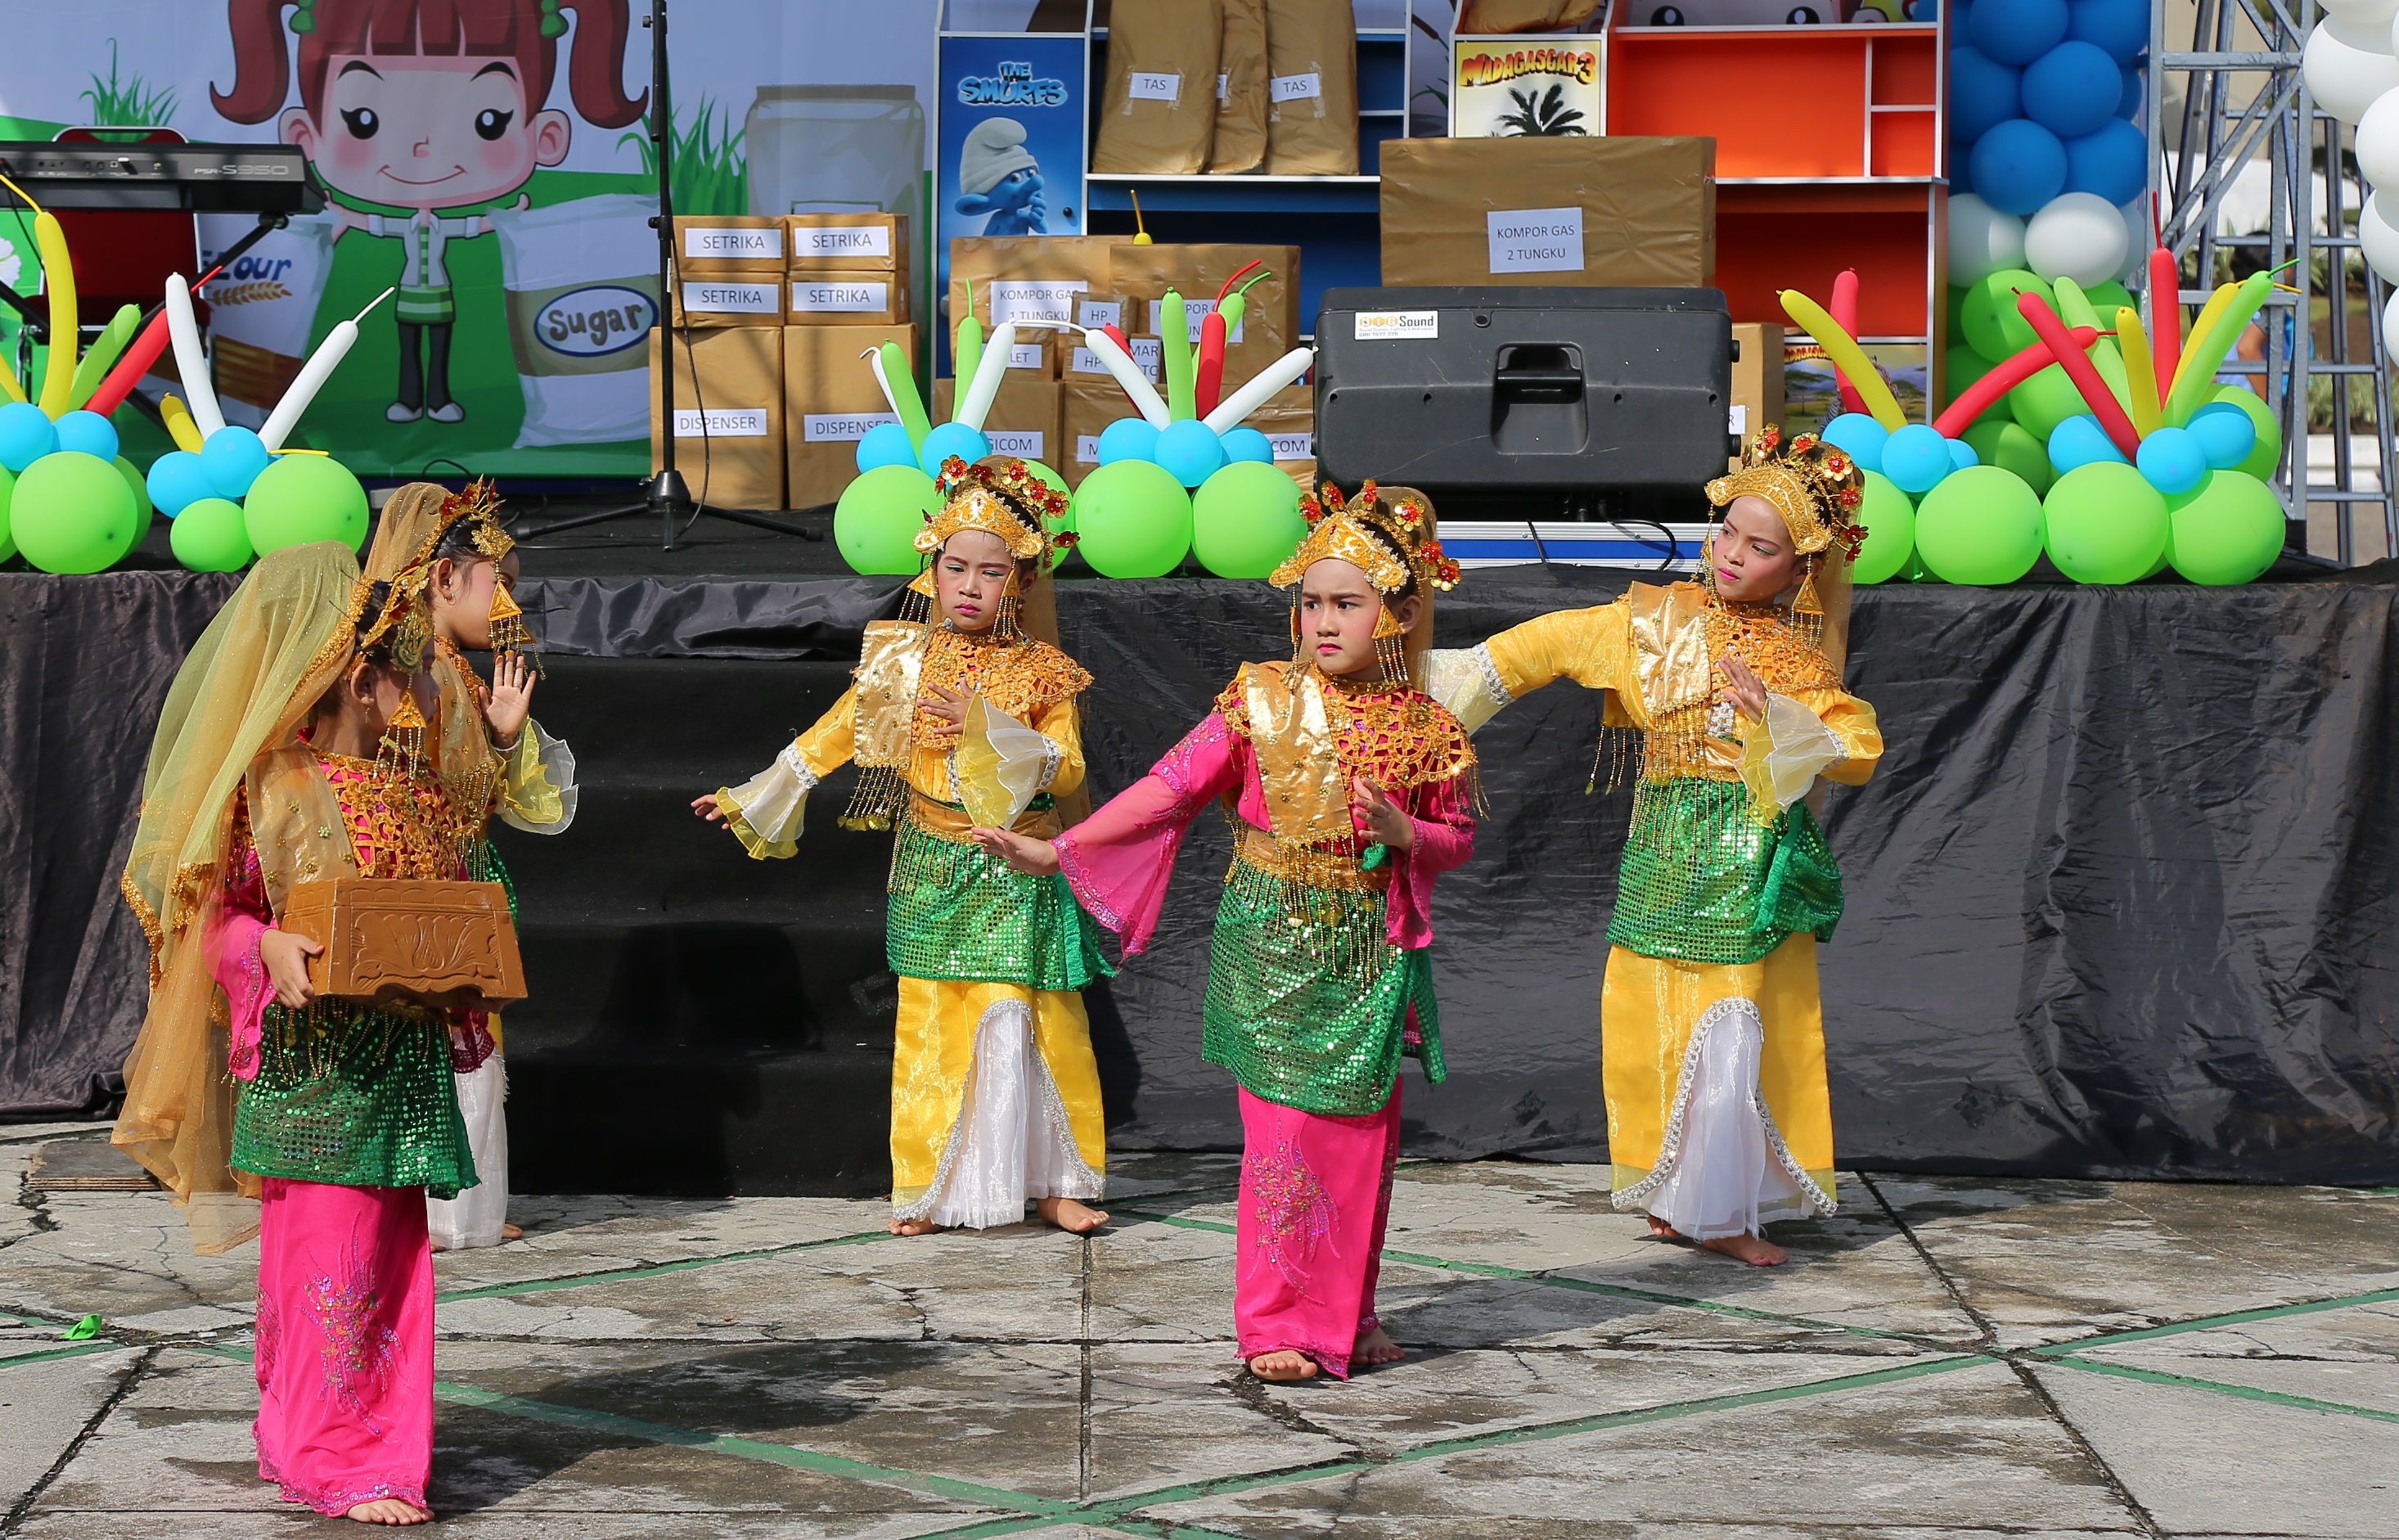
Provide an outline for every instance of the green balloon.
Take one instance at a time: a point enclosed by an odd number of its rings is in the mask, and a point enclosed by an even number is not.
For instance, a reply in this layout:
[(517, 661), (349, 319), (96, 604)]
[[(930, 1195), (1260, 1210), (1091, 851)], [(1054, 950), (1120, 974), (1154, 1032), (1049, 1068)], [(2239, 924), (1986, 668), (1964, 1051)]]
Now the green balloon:
[(251, 484), (243, 500), (247, 538), (255, 552), (262, 555), (292, 545), (334, 540), (357, 550), (363, 544), (368, 531), (369, 502), (362, 485), (347, 469), (327, 455), (293, 453), (277, 456)]
[(1969, 291), (1966, 287), (1952, 285), (1946, 289), (1945, 311), (1947, 323), (1945, 335), (1953, 339), (1962, 339), (1964, 335), (1962, 321), (1962, 308)]
[(253, 552), (247, 535), (245, 514), (242, 506), (221, 497), (194, 500), (170, 525), (170, 548), (177, 560), (193, 571), (227, 572), (239, 570), (252, 559)]
[(27, 562), (45, 572), (85, 575), (105, 569), (128, 552), (146, 524), (137, 519), (133, 498), (124, 479), (110, 462), (81, 452), (59, 451), (34, 461), (18, 476), (10, 505), (10, 530)]
[(1900, 577), (1910, 582), (1931, 582), (1936, 583), (1944, 581), (1938, 575), (1933, 573), (1924, 564), (1920, 551), (1912, 551), (1906, 565)]
[(1852, 582), (1863, 584), (1879, 583), (1903, 572), (1915, 550), (1915, 508), (1908, 496), (1877, 471), (1864, 471), (1864, 490), (1857, 516), (1867, 531), (1867, 538), (1855, 557), (1851, 570)]
[[(1993, 362), (1966, 346), (1948, 348), (1945, 362), (1947, 402), (1953, 402), (1994, 366)], [(2011, 421), (2006, 394), (2002, 393), (1983, 409), (1973, 420), (1977, 424)]]
[(2028, 572), (2041, 550), (2042, 509), (2040, 500), (2019, 476), (1995, 466), (1974, 466), (1952, 472), (1925, 495), (1916, 511), (1916, 544), (1928, 569), (1945, 582), (1993, 586), (2015, 581)]
[(1098, 468), (1085, 478), (1074, 497), (1073, 511), (1080, 554), (1098, 573), (1110, 578), (1152, 578), (1172, 573), (1190, 549), (1193, 531), (1192, 500), (1176, 478), (1159, 465), (1145, 460), (1123, 460)]
[(2054, 307), (2054, 295), (2049, 285), (2036, 275), (2023, 269), (2002, 269), (1969, 287), (1960, 307), (1959, 323), (1969, 346), (1993, 362), (2004, 361), (2037, 342), (2038, 336), (2017, 308), (2017, 295), (2033, 293)]
[(0, 562), (5, 562), (17, 554), (17, 547), (10, 532), (9, 511), (16, 477), (4, 467), (0, 467)]
[(2119, 281), (2109, 280), (2098, 284), (2082, 286), (2084, 295), (2099, 317), (2102, 329), (2113, 330), (2119, 307), (2138, 307), (2131, 293)]
[(139, 519), (146, 525), (155, 508), (147, 491), (145, 475), (122, 455), (115, 458), (114, 464), (132, 492)]
[(2010, 408), (2014, 420), (2045, 444), (2054, 429), (2068, 416), (2091, 412), (2091, 407), (2061, 366), (2052, 363), (2009, 392)]
[(839, 497), (834, 517), (834, 541), (843, 557), (856, 573), (878, 575), (915, 575), (922, 569), (923, 560), (913, 542), (942, 503), (933, 479), (915, 466), (891, 464), (862, 473), (850, 483)]
[(2170, 527), (2167, 557), (2183, 578), (2204, 586), (2250, 582), (2267, 570), (2282, 551), (2287, 531), (2284, 512), (2271, 489), (2257, 478), (2231, 470), (2213, 471), (2195, 490), (2166, 500)]
[(1263, 579), (1294, 552), (1306, 535), (1307, 524), (1299, 510), (1299, 487), (1289, 475), (1269, 463), (1240, 461), (1226, 464), (1203, 482), (1193, 497), (1193, 551), (1203, 566), (1221, 578)]
[(2083, 465), (2057, 479), (2043, 502), (2044, 543), (2052, 562), (2067, 576), (2082, 583), (2121, 584), (2140, 580), (2154, 571), (2166, 548), (2168, 527), (2166, 500), (2133, 465), (2103, 461)]
[(2042, 442), (2015, 421), (1976, 423), (1962, 435), (1983, 465), (1993, 465), (2014, 472), (2030, 485), (2037, 496), (2045, 494), (2056, 476)]
[(2213, 401), (2231, 402), (2243, 408), (2256, 425), (2257, 439), (2252, 452), (2240, 465), (2230, 469), (2261, 482), (2270, 481), (2281, 465), (2284, 439), (2282, 425), (2264, 400), (2244, 385), (2226, 384), (2214, 392)]

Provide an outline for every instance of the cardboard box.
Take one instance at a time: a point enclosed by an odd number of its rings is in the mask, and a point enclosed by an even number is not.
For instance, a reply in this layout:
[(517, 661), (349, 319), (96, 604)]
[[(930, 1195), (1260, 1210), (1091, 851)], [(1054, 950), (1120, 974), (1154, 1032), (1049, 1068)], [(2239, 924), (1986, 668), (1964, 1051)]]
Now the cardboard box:
[(1240, 340), (1228, 340), (1227, 376), (1228, 387), (1245, 380), (1296, 346), (1302, 333), (1312, 330), (1298, 314), (1300, 248), (1292, 246), (1181, 243), (1118, 247), (1111, 255), (1111, 287), (1130, 298), (1141, 300), (1139, 328), (1124, 326), (1128, 334), (1163, 335), (1156, 305), (1170, 286), (1183, 294), (1186, 310), (1186, 334), (1196, 346), (1200, 324), (1227, 279), (1246, 264), (1257, 260), (1270, 275), (1248, 290)]
[(779, 329), (782, 324), (786, 296), (785, 280), (779, 273), (725, 276), (695, 276), (685, 272), (678, 284), (670, 306), (671, 325), (697, 328), (750, 327)]
[(1382, 279), (1386, 286), (1457, 285), (1711, 287), (1715, 277), (1715, 141), (1707, 137), (1584, 136), (1389, 140), (1383, 146), (1381, 194)]
[(1019, 332), (1010, 348), (1009, 380), (1055, 382), (1058, 377), (1057, 361), (1063, 335), (1049, 329), (1029, 327)]
[[(1013, 371), (1003, 379), (983, 428), (996, 454), (1041, 462), (1057, 470), (1062, 419), (1061, 387), (1054, 382), (1019, 377)], [(949, 421), (954, 410), (956, 381), (944, 377), (935, 382), (932, 419), (937, 423)]]
[(1119, 388), (1112, 383), (1091, 383), (1073, 377), (1060, 387), (1062, 428), (1061, 458), (1051, 462), (1073, 488), (1098, 467), (1097, 440), (1102, 431), (1112, 422), (1135, 414)]
[[(1115, 378), (1092, 349), (1079, 336), (1069, 334), (1061, 337), (1060, 379), (1070, 383), (1106, 384)], [(1127, 336), (1131, 356), (1151, 384), (1162, 388), (1162, 341), (1156, 334)]]
[(786, 267), (788, 245), (781, 217), (751, 215), (679, 215), (675, 217), (676, 266), (679, 276), (779, 275)]
[[(678, 463), (695, 496), (716, 507), (780, 511), (784, 502), (783, 361), (779, 331), (738, 326), (674, 335), (675, 445)], [(659, 466), (665, 425), (660, 419), (659, 332), (650, 334), (651, 429), (654, 470)]]
[(856, 442), (876, 424), (897, 421), (862, 354), (888, 340), (896, 343), (906, 356), (915, 358), (918, 338), (914, 325), (853, 326), (812, 325), (784, 328), (779, 338), (785, 427), (782, 455), (791, 508), (812, 508), (834, 502), (856, 475)]
[(875, 212), (853, 213), (809, 213), (783, 215), (787, 270), (794, 274), (829, 270), (905, 272), (910, 269), (909, 223), (905, 215)]
[[(1770, 323), (1737, 323), (1731, 328), (1738, 353), (1732, 364), (1728, 430), (1745, 443), (1768, 424), (1779, 427), (1784, 422), (1784, 329), (1781, 324)], [(1730, 456), (1730, 465), (1737, 470), (1740, 457)]]
[(897, 325), (910, 323), (911, 314), (904, 275), (882, 270), (826, 271), (786, 276), (784, 282), (786, 296), (784, 325), (819, 326)]
[(1242, 423), (1266, 434), (1274, 446), (1276, 467), (1291, 475), (1304, 494), (1317, 491), (1317, 460), (1314, 441), (1314, 386), (1304, 382), (1286, 387)]
[(949, 291), (942, 320), (952, 329), (967, 313), (967, 286), (972, 284), (974, 311), (988, 330), (1002, 320), (1023, 320), (1073, 322), (1076, 299), (1085, 295), (1114, 293), (1108, 282), (1108, 252), (1132, 241), (1130, 236), (1023, 236), (959, 238), (951, 242)]

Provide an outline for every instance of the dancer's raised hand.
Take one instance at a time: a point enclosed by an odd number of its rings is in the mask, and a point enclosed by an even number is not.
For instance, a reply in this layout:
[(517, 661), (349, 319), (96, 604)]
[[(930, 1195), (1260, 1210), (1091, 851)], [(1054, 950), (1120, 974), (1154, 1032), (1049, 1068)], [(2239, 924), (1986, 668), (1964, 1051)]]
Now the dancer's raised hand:
[(1403, 810), (1391, 800), (1377, 784), (1360, 775), (1352, 780), (1352, 811), (1377, 842), (1394, 850), (1404, 851), (1412, 847), (1415, 838), (1414, 823)]
[(502, 655), (495, 661), (486, 716), (495, 745), (507, 753), (516, 746), (530, 712), (530, 702), (536, 679), (529, 661), (520, 654)]

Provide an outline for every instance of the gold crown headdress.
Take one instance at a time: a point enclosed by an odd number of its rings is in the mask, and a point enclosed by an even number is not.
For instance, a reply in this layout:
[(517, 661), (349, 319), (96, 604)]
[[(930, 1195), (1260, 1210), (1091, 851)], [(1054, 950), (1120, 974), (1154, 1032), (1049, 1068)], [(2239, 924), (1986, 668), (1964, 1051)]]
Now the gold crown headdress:
[[(1058, 553), (1077, 543), (1073, 532), (1050, 532), (1047, 524), (1065, 518), (1069, 498), (1044, 482), (1022, 460), (1009, 459), (996, 466), (967, 462), (957, 456), (946, 459), (935, 484), (944, 500), (942, 508), (925, 515), (925, 527), (915, 535), (913, 547), (928, 560), (926, 567), (909, 586), (901, 619), (928, 623), (936, 589), (929, 559), (954, 536), (969, 529), (997, 537), (1018, 562), (1036, 561), (1042, 571), (1052, 566)], [(1019, 579), (1011, 571), (1003, 594), (996, 633), (1004, 636), (1018, 635)]]
[(1852, 559), (1867, 533), (1856, 521), (1864, 496), (1863, 471), (1847, 453), (1812, 433), (1798, 433), (1780, 453), (1780, 429), (1769, 424), (1753, 440), (1743, 454), (1742, 469), (1706, 483), (1705, 493), (1711, 505), (1721, 510), (1742, 496), (1756, 496), (1775, 507), (1789, 529), (1795, 549), (1803, 555), (1817, 555), (1838, 544), (1845, 559)]
[[(1459, 564), (1448, 556), (1434, 535), (1432, 507), (1425, 495), (1412, 488), (1382, 488), (1370, 480), (1346, 503), (1336, 484), (1322, 483), (1321, 497), (1303, 497), (1299, 501), (1310, 530), (1293, 555), (1275, 569), (1268, 579), (1275, 587), (1295, 590), (1308, 568), (1321, 560), (1339, 559), (1357, 566), (1386, 600), (1375, 625), (1376, 648), (1387, 679), (1410, 678), (1405, 635), (1389, 606), (1413, 587), (1430, 602), (1432, 591), (1449, 592), (1460, 579)], [(1292, 620), (1294, 645), (1298, 639), (1299, 617), (1295, 606)]]

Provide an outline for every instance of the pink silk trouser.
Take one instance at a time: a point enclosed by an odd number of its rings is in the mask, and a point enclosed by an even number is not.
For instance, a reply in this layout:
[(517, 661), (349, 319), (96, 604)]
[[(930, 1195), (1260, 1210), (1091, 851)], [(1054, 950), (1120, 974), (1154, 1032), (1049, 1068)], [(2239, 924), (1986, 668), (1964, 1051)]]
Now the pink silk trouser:
[(266, 1177), (264, 1180), (255, 1363), (261, 1405), (254, 1427), (261, 1479), (279, 1484), (283, 1497), (331, 1516), (386, 1496), (424, 1506), (433, 1451), (434, 1284), (424, 1188), (347, 1187)]
[(1239, 1349), (1245, 1361), (1274, 1351), (1298, 1350), (1334, 1378), (1347, 1379), (1356, 1339), (1376, 1326), (1375, 1297), (1400, 1143), (1401, 1091), (1397, 1080), (1382, 1111), (1369, 1115), (1337, 1116), (1301, 1111), (1238, 1091), (1245, 1136), (1238, 1217), (1235, 1314)]

